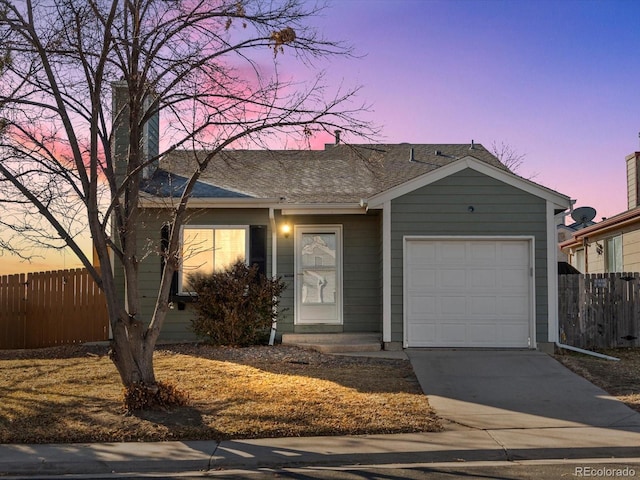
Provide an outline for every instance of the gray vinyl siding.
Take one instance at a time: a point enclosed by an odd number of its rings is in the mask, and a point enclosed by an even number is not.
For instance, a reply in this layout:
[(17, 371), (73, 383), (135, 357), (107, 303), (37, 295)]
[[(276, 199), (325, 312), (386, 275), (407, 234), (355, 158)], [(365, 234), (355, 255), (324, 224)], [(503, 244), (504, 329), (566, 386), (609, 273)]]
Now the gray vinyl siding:
[[(535, 300), (537, 341), (546, 341), (548, 332), (546, 210), (546, 201), (474, 170), (467, 169), (391, 201), (391, 264), (391, 318), (392, 342), (403, 342), (403, 239), (404, 235), (463, 236), (515, 236), (526, 235), (535, 237)], [(474, 209), (473, 213), (468, 212), (471, 205)]]
[(284, 219), (278, 215), (276, 219), (278, 226), (287, 221), (292, 228), (296, 225), (342, 225), (343, 231), (343, 325), (294, 325), (295, 288), (294, 283), (294, 237), (293, 230), (289, 238), (285, 238), (278, 232), (278, 276), (283, 277), (288, 286), (282, 297), (280, 306), (284, 311), (278, 317), (278, 333), (381, 332), (382, 326), (382, 302), (380, 294), (381, 283), (380, 270), (380, 254), (381, 218), (377, 211), (366, 215), (339, 215), (289, 216)]
[[(141, 303), (142, 312), (145, 318), (150, 318), (154, 308), (160, 281), (161, 271), (161, 258), (157, 253), (160, 248), (162, 222), (167, 211), (156, 209), (148, 209), (143, 212), (142, 217), (140, 241), (140, 254), (143, 259), (140, 265), (139, 274), (139, 289), (141, 296)], [(268, 230), (267, 239), (267, 274), (271, 274), (271, 240), (268, 209), (201, 209), (193, 211), (187, 223), (197, 225), (266, 225)], [(179, 310), (177, 302), (167, 316), (160, 337), (160, 341), (191, 341), (197, 339), (190, 328), (193, 315), (193, 309), (188, 303), (184, 304), (184, 310)]]
[[(294, 232), (287, 238), (278, 230), (277, 257), (277, 275), (287, 283), (287, 288), (282, 295), (278, 323), (278, 333), (297, 332), (382, 332), (382, 311), (380, 265), (380, 248), (381, 226), (378, 211), (367, 215), (351, 215), (291, 216), (284, 218), (276, 213), (276, 224), (279, 229), (285, 221), (292, 225), (334, 224), (343, 226), (343, 326), (294, 326)], [(139, 287), (143, 317), (149, 319), (154, 309), (161, 274), (161, 259), (159, 255), (162, 222), (166, 213), (158, 209), (148, 209), (143, 212), (140, 225), (140, 244), (139, 255), (143, 260), (140, 265)], [(267, 259), (266, 266), (268, 275), (272, 275), (272, 231), (267, 209), (201, 209), (193, 212), (187, 223), (197, 225), (267, 225)], [(167, 316), (159, 340), (168, 342), (181, 341), (193, 341), (197, 338), (190, 329), (193, 309), (189, 303), (184, 303), (184, 310), (179, 310), (177, 302)], [(116, 274), (123, 279), (118, 268)]]

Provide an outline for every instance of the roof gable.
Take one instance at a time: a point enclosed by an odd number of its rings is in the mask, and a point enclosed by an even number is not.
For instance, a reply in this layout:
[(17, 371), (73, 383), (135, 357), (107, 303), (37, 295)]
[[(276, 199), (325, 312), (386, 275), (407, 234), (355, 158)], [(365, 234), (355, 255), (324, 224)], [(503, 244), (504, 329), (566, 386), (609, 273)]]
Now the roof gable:
[(518, 176), (504, 169), (498, 168), (469, 155), (417, 177), (371, 197), (366, 200), (370, 208), (381, 208), (384, 203), (412, 192), (468, 168), (481, 173), (533, 195), (554, 203), (558, 207), (564, 209), (568, 208), (570, 204), (570, 198), (552, 190)]

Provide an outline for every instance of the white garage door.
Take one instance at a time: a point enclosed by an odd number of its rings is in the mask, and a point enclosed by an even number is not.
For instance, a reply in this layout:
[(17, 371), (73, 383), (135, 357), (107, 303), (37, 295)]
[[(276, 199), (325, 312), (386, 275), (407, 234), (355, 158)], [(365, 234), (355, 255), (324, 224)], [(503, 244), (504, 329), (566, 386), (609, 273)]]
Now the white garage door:
[(407, 239), (405, 246), (404, 282), (405, 308), (405, 345), (409, 347), (528, 347), (531, 333), (531, 250), (529, 240), (484, 240), (472, 239), (462, 240)]

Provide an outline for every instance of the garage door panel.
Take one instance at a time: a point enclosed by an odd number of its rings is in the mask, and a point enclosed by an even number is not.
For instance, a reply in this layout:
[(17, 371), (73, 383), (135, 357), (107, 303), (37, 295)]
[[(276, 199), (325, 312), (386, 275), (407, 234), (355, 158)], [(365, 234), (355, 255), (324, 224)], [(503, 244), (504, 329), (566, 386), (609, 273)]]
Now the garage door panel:
[(448, 264), (459, 264), (464, 265), (466, 261), (466, 248), (464, 244), (460, 244), (460, 242), (441, 242), (438, 249), (436, 248), (438, 262)]
[(468, 324), (466, 343), (473, 342), (477, 346), (490, 346), (496, 342), (497, 329), (495, 325), (491, 323), (481, 323), (475, 324)]
[(504, 289), (509, 290), (516, 290), (520, 291), (524, 288), (528, 287), (529, 281), (529, 273), (528, 268), (524, 269), (504, 268), (499, 273), (500, 282), (499, 286)]
[(529, 253), (529, 246), (527, 242), (516, 242), (504, 241), (500, 243), (500, 254), (501, 262), (506, 265), (522, 265), (524, 259), (528, 259)]
[(439, 270), (436, 276), (436, 281), (437, 283), (434, 287), (440, 291), (448, 289), (460, 289), (465, 287), (467, 280), (466, 271), (462, 269), (457, 269), (447, 268)]
[(492, 347), (525, 347), (529, 344), (531, 313), (530, 241), (525, 240), (425, 240), (407, 240), (405, 264), (405, 289), (407, 313), (407, 342), (408, 346)]
[[(507, 346), (511, 345), (520, 341), (524, 336), (528, 336), (528, 328), (520, 324), (515, 324), (511, 323), (503, 326), (497, 330), (497, 334), (498, 346), (502, 345)], [(526, 345), (521, 346), (528, 346), (528, 341)]]
[(520, 320), (528, 318), (529, 312), (527, 295), (511, 295), (507, 296), (505, 295), (498, 298), (498, 313), (502, 316), (511, 317)]
[(439, 308), (437, 312), (443, 316), (453, 316), (465, 315), (467, 312), (466, 297), (461, 295), (443, 295), (439, 297)]
[[(436, 338), (436, 325), (433, 323), (413, 323), (409, 328), (409, 335), (414, 338), (420, 339), (427, 338)], [(425, 344), (420, 344), (419, 346), (428, 346)]]
[(469, 297), (467, 301), (468, 305), (468, 310), (466, 313), (472, 314), (474, 317), (487, 316), (495, 317), (498, 314), (497, 310), (496, 295), (489, 295), (487, 296), (475, 296)]
[(412, 289), (434, 288), (436, 285), (436, 277), (437, 271), (432, 268), (425, 267), (419, 266), (414, 266), (409, 273), (410, 276), (408, 280), (410, 285)]
[(417, 318), (431, 316), (438, 313), (438, 304), (437, 297), (426, 295), (413, 295), (408, 303), (408, 307), (410, 318)]
[(492, 243), (476, 243), (478, 242), (469, 244), (469, 263), (481, 265), (485, 264), (488, 265), (495, 265), (497, 254), (497, 246)]
[(448, 323), (440, 326), (439, 330), (440, 336), (440, 341), (449, 344), (453, 345), (457, 345), (466, 338), (466, 325), (461, 323)]
[(410, 244), (408, 248), (408, 252), (409, 256), (413, 258), (418, 262), (417, 265), (422, 264), (432, 264), (436, 257), (436, 245), (432, 243), (427, 243), (421, 242), (419, 243), (414, 243)]
[(499, 281), (502, 281), (500, 274), (495, 269), (481, 268), (473, 268), (468, 270), (467, 276), (468, 280), (467, 284), (470, 290), (481, 291), (491, 290), (492, 291), (496, 289), (499, 285)]

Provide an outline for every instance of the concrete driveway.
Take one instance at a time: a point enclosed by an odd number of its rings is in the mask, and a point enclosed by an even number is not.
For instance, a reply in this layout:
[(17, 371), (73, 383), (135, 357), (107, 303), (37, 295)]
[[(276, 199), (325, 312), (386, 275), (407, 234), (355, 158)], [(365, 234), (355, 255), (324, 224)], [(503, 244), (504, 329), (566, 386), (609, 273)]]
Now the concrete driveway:
[(637, 431), (640, 426), (640, 415), (586, 380), (570, 371), (551, 357), (541, 352), (526, 350), (477, 350), (407, 349), (407, 353), (423, 391), (428, 395), (430, 403), (440, 417), (465, 426), (483, 430), (560, 428), (577, 427), (598, 427)]

